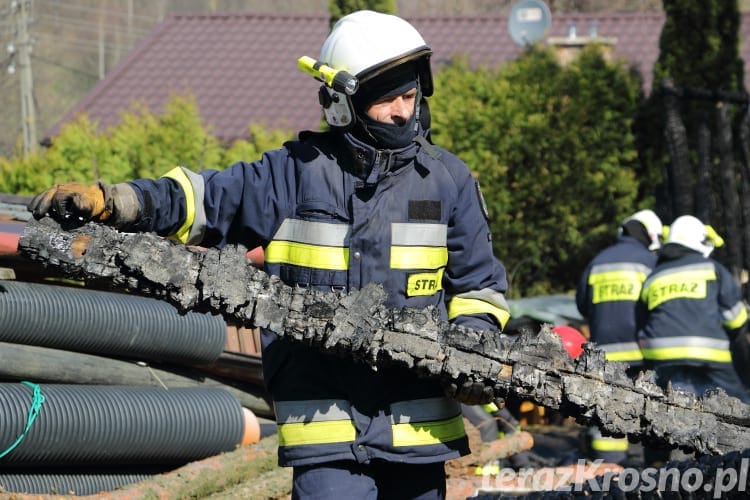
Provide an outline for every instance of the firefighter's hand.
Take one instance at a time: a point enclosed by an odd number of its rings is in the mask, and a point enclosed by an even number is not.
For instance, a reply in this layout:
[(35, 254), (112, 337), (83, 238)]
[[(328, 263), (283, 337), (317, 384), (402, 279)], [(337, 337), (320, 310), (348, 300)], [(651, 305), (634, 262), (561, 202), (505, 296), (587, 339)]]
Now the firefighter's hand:
[(40, 219), (46, 215), (49, 215), (61, 224), (77, 226), (89, 221), (105, 222), (110, 216), (112, 212), (106, 208), (105, 194), (100, 184), (87, 185), (76, 183), (67, 183), (54, 186), (35, 196), (29, 204), (28, 209), (36, 219)]
[(495, 401), (494, 391), (492, 387), (476, 381), (468, 380), (459, 385), (452, 382), (445, 385), (444, 388), (446, 395), (462, 403), (470, 405), (486, 404)]

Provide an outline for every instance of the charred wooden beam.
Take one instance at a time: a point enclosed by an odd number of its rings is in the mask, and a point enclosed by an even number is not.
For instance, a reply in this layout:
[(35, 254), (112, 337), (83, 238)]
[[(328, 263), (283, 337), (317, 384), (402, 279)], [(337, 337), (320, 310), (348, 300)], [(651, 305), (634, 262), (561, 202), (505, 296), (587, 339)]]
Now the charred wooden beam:
[(622, 364), (606, 362), (604, 353), (588, 343), (581, 357), (570, 361), (557, 336), (544, 329), (537, 335), (502, 336), (493, 332), (472, 330), (441, 321), (436, 310), (391, 309), (384, 305), (386, 294), (381, 286), (371, 285), (348, 294), (320, 292), (288, 286), (248, 264), (245, 248), (237, 246), (201, 251), (146, 233), (124, 234), (106, 226), (91, 224), (67, 232), (51, 219), (30, 222), (20, 237), (19, 249), (25, 256), (62, 271), (71, 278), (107, 283), (113, 287), (168, 301), (182, 311), (194, 310), (221, 314), (230, 322), (267, 328), (287, 338), (304, 343), (328, 353), (352, 358), (379, 370), (395, 366), (406, 367), (421, 376), (458, 386), (468, 379), (490, 385), (498, 397), (514, 395), (573, 416), (579, 423), (598, 426), (604, 433), (618, 436), (627, 435), (631, 440), (709, 454), (718, 454), (750, 448), (750, 407), (720, 391), (699, 397), (681, 391), (663, 390), (654, 383), (651, 371), (634, 381), (626, 375)]

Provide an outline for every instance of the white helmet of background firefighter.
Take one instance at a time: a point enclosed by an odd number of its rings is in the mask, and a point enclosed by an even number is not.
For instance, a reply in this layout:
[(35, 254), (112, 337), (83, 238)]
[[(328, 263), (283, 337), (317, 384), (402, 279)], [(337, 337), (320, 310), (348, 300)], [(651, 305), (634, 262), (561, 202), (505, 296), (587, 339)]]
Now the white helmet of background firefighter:
[(669, 227), (666, 243), (678, 244), (699, 252), (705, 257), (709, 257), (715, 247), (720, 247), (725, 243), (722, 237), (714, 230), (712, 226), (704, 224), (696, 217), (688, 215), (684, 215), (677, 218)]
[(649, 238), (650, 242), (648, 249), (652, 251), (656, 250), (660, 248), (663, 234), (663, 225), (659, 217), (651, 210), (646, 209), (639, 211), (628, 217), (624, 220), (622, 225), (624, 226), (629, 222), (634, 220), (640, 222), (645, 228)]
[[(414, 63), (422, 96), (429, 97), (433, 91), (432, 76), (429, 61), (432, 51), (417, 30), (405, 20), (396, 16), (367, 10), (361, 10), (343, 17), (335, 24), (321, 48), (319, 61), (338, 71), (346, 71), (357, 79), (360, 93), (366, 88), (367, 82), (391, 69), (408, 62)], [(355, 122), (356, 116), (350, 95), (325, 85), (320, 88), (319, 96), (326, 120), (331, 127), (346, 128)]]

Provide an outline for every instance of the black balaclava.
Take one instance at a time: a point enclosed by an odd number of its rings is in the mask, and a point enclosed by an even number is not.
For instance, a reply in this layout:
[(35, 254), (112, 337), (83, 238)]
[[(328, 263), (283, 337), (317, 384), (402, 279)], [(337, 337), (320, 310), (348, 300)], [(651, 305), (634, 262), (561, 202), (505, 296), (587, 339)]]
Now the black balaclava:
[[(375, 101), (387, 97), (396, 96), (418, 87), (416, 67), (413, 63), (407, 63), (395, 67), (361, 84), (359, 89), (352, 97), (352, 103), (358, 120), (351, 132), (359, 139), (379, 149), (399, 149), (405, 147), (411, 143), (417, 134), (417, 114), (416, 109), (409, 120), (400, 125), (381, 122), (370, 118), (366, 112), (368, 106)], [(419, 91), (415, 103), (420, 101), (421, 94)]]

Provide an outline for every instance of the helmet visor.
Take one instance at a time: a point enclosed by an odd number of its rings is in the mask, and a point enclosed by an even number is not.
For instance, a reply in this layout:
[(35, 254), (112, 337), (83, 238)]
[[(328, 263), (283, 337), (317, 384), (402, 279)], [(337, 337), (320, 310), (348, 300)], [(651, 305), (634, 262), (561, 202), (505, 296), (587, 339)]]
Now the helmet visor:
[(415, 64), (408, 63), (397, 66), (386, 72), (381, 74), (374, 78), (369, 79), (362, 83), (357, 91), (352, 97), (352, 102), (356, 111), (359, 113), (363, 112), (372, 103), (380, 99), (396, 96), (403, 94), (417, 86), (417, 76)]

